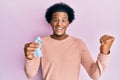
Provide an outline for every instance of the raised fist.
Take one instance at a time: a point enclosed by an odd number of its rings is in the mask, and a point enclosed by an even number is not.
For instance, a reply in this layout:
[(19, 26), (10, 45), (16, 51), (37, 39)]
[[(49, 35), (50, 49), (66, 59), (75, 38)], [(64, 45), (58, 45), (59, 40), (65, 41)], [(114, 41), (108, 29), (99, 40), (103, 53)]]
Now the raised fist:
[(100, 47), (100, 52), (104, 54), (108, 54), (110, 51), (110, 49), (114, 40), (114, 37), (112, 36), (107, 35), (103, 35), (100, 39), (101, 46)]

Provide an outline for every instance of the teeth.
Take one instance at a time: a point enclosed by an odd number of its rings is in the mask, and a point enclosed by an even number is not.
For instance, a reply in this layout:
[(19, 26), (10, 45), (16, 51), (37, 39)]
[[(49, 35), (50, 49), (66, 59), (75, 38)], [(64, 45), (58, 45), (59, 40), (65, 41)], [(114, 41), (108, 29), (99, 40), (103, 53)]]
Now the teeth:
[(59, 27), (56, 29), (61, 30), (64, 28)]

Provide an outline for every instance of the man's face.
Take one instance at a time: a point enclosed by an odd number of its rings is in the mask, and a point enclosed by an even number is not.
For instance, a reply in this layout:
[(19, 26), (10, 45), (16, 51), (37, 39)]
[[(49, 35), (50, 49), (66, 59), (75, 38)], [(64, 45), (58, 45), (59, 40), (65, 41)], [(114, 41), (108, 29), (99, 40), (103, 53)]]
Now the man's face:
[(50, 22), (51, 25), (53, 30), (53, 33), (58, 36), (62, 36), (62, 35), (66, 34), (66, 30), (69, 25), (68, 17), (67, 13), (63, 12), (55, 12), (54, 14), (53, 12), (52, 18)]

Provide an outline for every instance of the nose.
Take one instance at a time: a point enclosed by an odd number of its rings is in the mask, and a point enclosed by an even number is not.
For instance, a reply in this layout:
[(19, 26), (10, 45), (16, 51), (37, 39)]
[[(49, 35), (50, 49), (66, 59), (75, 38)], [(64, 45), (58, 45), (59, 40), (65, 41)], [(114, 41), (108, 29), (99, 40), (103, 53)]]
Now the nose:
[(61, 25), (61, 21), (59, 20), (57, 23), (58, 27), (59, 26)]

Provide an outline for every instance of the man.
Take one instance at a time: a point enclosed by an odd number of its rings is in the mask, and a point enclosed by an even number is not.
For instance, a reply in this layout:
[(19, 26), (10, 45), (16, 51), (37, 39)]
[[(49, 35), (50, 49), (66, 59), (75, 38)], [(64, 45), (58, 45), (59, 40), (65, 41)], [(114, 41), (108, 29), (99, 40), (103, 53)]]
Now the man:
[(33, 42), (25, 44), (25, 49), (24, 47), (26, 60), (25, 67), (25, 72), (28, 78), (31, 79), (35, 76), (38, 71), (39, 67), (43, 68), (42, 69), (42, 74), (43, 80), (78, 80), (79, 78), (79, 73), (81, 64), (83, 65), (90, 77), (94, 80), (98, 80), (104, 70), (105, 69), (108, 62), (108, 60), (110, 52), (110, 48), (114, 40), (114, 37), (107, 35), (102, 36), (100, 39), (101, 46), (100, 47), (100, 52), (96, 61), (93, 60), (90, 53), (87, 48), (84, 42), (80, 39), (74, 37), (67, 34), (66, 33), (67, 28), (68, 28), (70, 23), (74, 20), (74, 12), (72, 8), (66, 4), (62, 3), (57, 3), (48, 8), (45, 15), (47, 22), (51, 25), (53, 30), (53, 34), (52, 35), (43, 37), (42, 40), (43, 44), (41, 48), (42, 54), (44, 56), (40, 57), (42, 58), (34, 57), (34, 53), (35, 49), (39, 47), (39, 45), (37, 43)]

